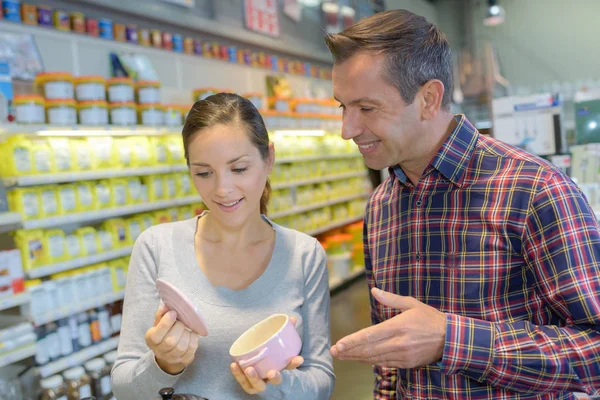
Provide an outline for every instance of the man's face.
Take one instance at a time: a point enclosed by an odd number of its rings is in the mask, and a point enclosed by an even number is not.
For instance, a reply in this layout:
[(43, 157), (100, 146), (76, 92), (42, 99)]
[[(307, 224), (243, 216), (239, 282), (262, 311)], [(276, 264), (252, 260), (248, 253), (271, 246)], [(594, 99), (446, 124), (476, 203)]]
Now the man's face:
[(420, 100), (419, 92), (411, 105), (406, 105), (397, 88), (384, 81), (385, 56), (366, 52), (360, 52), (343, 62), (333, 66), (333, 87), (334, 95), (344, 110), (343, 118), (342, 137), (347, 140), (352, 139), (358, 146), (369, 168), (379, 170), (409, 161), (415, 154), (419, 140), (424, 140), (419, 133), (421, 121)]

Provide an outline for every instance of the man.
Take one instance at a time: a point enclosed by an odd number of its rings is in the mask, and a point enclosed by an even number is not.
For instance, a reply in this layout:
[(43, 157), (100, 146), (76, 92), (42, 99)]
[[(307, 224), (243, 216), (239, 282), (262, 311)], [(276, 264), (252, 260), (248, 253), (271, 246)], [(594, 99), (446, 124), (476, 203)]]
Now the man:
[(364, 236), (366, 275), (370, 289), (373, 326), (342, 339), (330, 350), (336, 358), (373, 363), (376, 377), (374, 395), (378, 399), (575, 399), (573, 392), (600, 393), (600, 235), (594, 213), (576, 185), (556, 167), (524, 151), (480, 135), (465, 117), (451, 115), (452, 68), (450, 48), (443, 34), (423, 18), (402, 10), (393, 10), (364, 19), (340, 34), (327, 35), (326, 42), (334, 57), (333, 80), (334, 93), (344, 111), (342, 137), (356, 142), (369, 168), (380, 169), (389, 167), (390, 175), (372, 194), (366, 209)]

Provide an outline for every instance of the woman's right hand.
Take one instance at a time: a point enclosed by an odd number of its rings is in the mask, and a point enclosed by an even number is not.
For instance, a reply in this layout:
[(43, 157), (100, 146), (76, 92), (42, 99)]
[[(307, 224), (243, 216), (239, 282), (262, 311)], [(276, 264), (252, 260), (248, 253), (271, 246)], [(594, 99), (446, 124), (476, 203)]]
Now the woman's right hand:
[(171, 311), (164, 305), (157, 310), (153, 327), (148, 330), (145, 335), (145, 341), (149, 348), (154, 352), (156, 361), (159, 367), (164, 371), (170, 374), (175, 375), (181, 373), (185, 367), (193, 362), (198, 345), (198, 335), (190, 330), (181, 322), (176, 320), (177, 315), (175, 311)]

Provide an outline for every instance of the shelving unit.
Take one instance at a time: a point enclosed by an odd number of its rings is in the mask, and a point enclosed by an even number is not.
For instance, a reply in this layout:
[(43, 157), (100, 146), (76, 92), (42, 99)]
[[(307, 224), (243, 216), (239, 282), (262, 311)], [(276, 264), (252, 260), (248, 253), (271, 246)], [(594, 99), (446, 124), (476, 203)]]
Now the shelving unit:
[(43, 277), (78, 268), (85, 266), (103, 262), (130, 255), (134, 246), (128, 246), (123, 248), (115, 249), (110, 251), (87, 256), (59, 263), (43, 266), (26, 271), (26, 276), (30, 279), (34, 279)]
[(4, 233), (12, 231), (18, 229), (21, 225), (21, 217), (19, 213), (13, 212), (2, 212), (0, 215), (0, 233)]
[(356, 216), (358, 217), (353, 217), (343, 220), (339, 221), (335, 221), (329, 224), (314, 230), (307, 232), (305, 232), (311, 236), (316, 236), (334, 229), (338, 229), (350, 224), (361, 221), (363, 220), (363, 216)]
[(0, 368), (17, 362), (26, 359), (35, 355), (36, 351), (36, 347), (34, 342), (34, 344), (30, 344), (17, 349), (11, 351), (4, 354), (0, 355)]
[(62, 216), (51, 217), (42, 219), (24, 221), (22, 224), (25, 229), (46, 228), (70, 224), (79, 223), (90, 222), (123, 216), (132, 214), (141, 213), (172, 207), (194, 204), (202, 201), (199, 196), (195, 195), (178, 199), (168, 200), (125, 206), (116, 208), (93, 211), (89, 212), (75, 213)]
[(338, 279), (330, 281), (330, 292), (335, 292), (339, 290), (344, 286), (349, 283), (357, 279), (365, 274), (365, 270), (364, 269), (360, 269), (360, 270), (353, 271), (349, 276), (343, 279)]
[(301, 186), (341, 180), (353, 178), (365, 177), (369, 174), (365, 171), (361, 171), (359, 172), (352, 172), (341, 174), (334, 175), (330, 175), (319, 177), (302, 180), (288, 182), (282, 183), (276, 183), (272, 185), (272, 189), (275, 190), (283, 189)]
[(87, 361), (117, 348), (119, 337), (115, 337), (89, 347), (78, 352), (38, 368), (38, 370), (42, 378), (48, 377), (70, 368), (80, 365)]
[(188, 169), (186, 165), (164, 165), (162, 166), (153, 166), (132, 168), (100, 170), (76, 172), (70, 172), (40, 175), (33, 175), (14, 177), (8, 177), (3, 179), (4, 184), (9, 187), (16, 186), (23, 187), (61, 183), (117, 178), (136, 176), (142, 176), (158, 174), (165, 174), (179, 172), (186, 172)]
[(8, 309), (25, 304), (30, 303), (30, 296), (28, 292), (23, 292), (21, 293), (4, 298), (0, 298), (0, 311)]
[(286, 211), (275, 213), (269, 216), (273, 219), (281, 218), (314, 210), (338, 204), (367, 197), (369, 195), (366, 193), (357, 194), (343, 197), (337, 199), (329, 200), (328, 201), (305, 206), (300, 206), (294, 207)]
[(124, 297), (125, 291), (120, 291), (118, 292), (106, 294), (97, 298), (89, 300), (83, 303), (75, 304), (71, 307), (57, 310), (44, 314), (31, 316), (35, 325), (42, 325), (61, 319), (65, 318), (78, 313), (117, 301), (122, 300)]

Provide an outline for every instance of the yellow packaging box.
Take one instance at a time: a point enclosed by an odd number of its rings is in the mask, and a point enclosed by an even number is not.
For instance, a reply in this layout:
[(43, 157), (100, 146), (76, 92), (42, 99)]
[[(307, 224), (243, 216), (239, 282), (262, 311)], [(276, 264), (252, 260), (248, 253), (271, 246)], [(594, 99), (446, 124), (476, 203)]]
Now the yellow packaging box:
[(117, 259), (108, 263), (108, 266), (111, 272), (111, 276), (113, 284), (113, 291), (120, 291), (125, 289), (127, 278), (128, 263), (123, 259)]
[(149, 143), (151, 159), (151, 164), (156, 165), (163, 165), (168, 164), (169, 160), (168, 155), (168, 150), (166, 141), (165, 136), (151, 136), (149, 139)]
[(67, 259), (74, 259), (82, 257), (84, 254), (82, 239), (79, 235), (73, 232), (65, 235), (65, 243), (66, 249)]
[(51, 148), (48, 143), (46, 139), (38, 138), (32, 141), (32, 147), (34, 174), (45, 174), (50, 173), (56, 170), (54, 159), (54, 155)]
[(98, 241), (100, 247), (99, 251), (102, 252), (106, 252), (110, 251), (114, 249), (114, 244), (113, 235), (107, 230), (103, 228), (97, 230)]
[(102, 209), (110, 208), (112, 205), (112, 189), (109, 181), (105, 180), (92, 182), (94, 201), (97, 209), (101, 210)]
[(137, 216), (141, 219), (142, 225), (142, 232), (151, 227), (155, 224), (155, 220), (153, 214), (149, 213), (144, 213)]
[(72, 153), (74, 154), (74, 170), (79, 171), (86, 171), (91, 170), (92, 166), (92, 160), (90, 154), (93, 152), (86, 139), (82, 138), (83, 139), (71, 139), (70, 141), (72, 149)]
[(24, 270), (30, 270), (30, 269), (48, 264), (48, 255), (47, 250), (44, 246), (44, 231), (40, 229), (34, 230), (19, 230), (14, 233), (14, 239), (17, 247), (20, 251)]
[(66, 260), (68, 256), (66, 249), (66, 240), (65, 235), (63, 231), (58, 229), (53, 229), (45, 231), (43, 245), (47, 250), (48, 258), (48, 262), (52, 264), (61, 262)]
[(131, 199), (129, 193), (127, 179), (110, 179), (109, 182), (111, 190), (111, 207), (122, 207), (131, 204)]
[(137, 136), (129, 138), (132, 151), (132, 165), (136, 167), (149, 166), (152, 162), (152, 156), (150, 148), (150, 143), (148, 137), (142, 136)]
[(142, 178), (143, 184), (147, 187), (148, 195), (148, 201), (153, 202), (163, 200), (166, 198), (166, 186), (164, 176), (160, 175), (149, 175)]
[(0, 164), (0, 172), (5, 176), (16, 176), (29, 175), (34, 171), (33, 166), (32, 144), (31, 144), (30, 140), (23, 135), (16, 135), (8, 138), (4, 143), (0, 144), (0, 154), (3, 160)]
[(194, 217), (192, 209), (188, 206), (177, 207), (178, 216), (178, 220), (182, 221), (190, 219)]
[(127, 236), (127, 232), (125, 220), (118, 218), (105, 220), (102, 225), (102, 229), (109, 233), (112, 237), (112, 243), (115, 248), (120, 248), (126, 246), (130, 243), (129, 237)]
[(176, 183), (177, 195), (182, 197), (192, 195), (194, 192), (192, 185), (191, 177), (190, 177), (189, 173), (180, 173), (175, 175)]
[(77, 212), (78, 204), (78, 200), (77, 189), (75, 184), (67, 184), (63, 185), (57, 185), (58, 203), (58, 211), (59, 215), (64, 215)]
[(142, 183), (139, 177), (126, 177), (127, 185), (127, 189), (129, 196), (130, 201), (129, 204), (136, 204), (140, 203), (144, 201), (144, 196)]
[(41, 205), (41, 217), (45, 218), (55, 216), (59, 214), (59, 208), (57, 186), (55, 185), (47, 185), (39, 188), (39, 193)]
[(37, 188), (17, 188), (8, 192), (9, 210), (20, 213), (23, 219), (26, 220), (40, 218), (42, 215), (42, 210), (40, 202), (39, 189)]
[(167, 211), (163, 210), (159, 211), (154, 212), (154, 217), (156, 225), (164, 223), (173, 222), (171, 218), (171, 214)]
[(118, 165), (118, 158), (115, 150), (113, 146), (113, 137), (88, 137), (87, 140), (89, 148), (94, 150), (90, 153), (92, 168), (95, 169), (103, 169), (116, 168)]
[(76, 230), (75, 234), (79, 236), (81, 239), (83, 255), (87, 256), (92, 255), (98, 253), (99, 248), (100, 248), (96, 231), (93, 227), (84, 227)]
[(92, 211), (97, 209), (97, 204), (96, 199), (94, 195), (94, 188), (92, 183), (88, 182), (79, 182), (75, 184), (77, 193), (78, 204), (77, 205), (77, 211), (80, 212)]
[(168, 174), (164, 175), (165, 189), (166, 191), (165, 196), (166, 194), (166, 199), (171, 200), (176, 199), (177, 195), (177, 179), (175, 174)]
[(185, 164), (185, 161), (183, 143), (181, 137), (177, 135), (170, 135), (165, 137), (164, 142), (166, 146), (167, 150), (167, 155), (168, 163), (174, 165)]
[(133, 217), (125, 220), (126, 234), (129, 244), (133, 245), (143, 230), (143, 220), (139, 217)]
[(113, 142), (116, 153), (117, 162), (117, 166), (123, 168), (129, 168), (133, 167), (133, 160), (132, 149), (133, 145), (129, 137), (125, 138), (115, 138)]
[(75, 155), (71, 146), (69, 139), (56, 137), (48, 138), (48, 143), (54, 155), (55, 167), (55, 172), (66, 172), (73, 171), (76, 164), (75, 159)]

